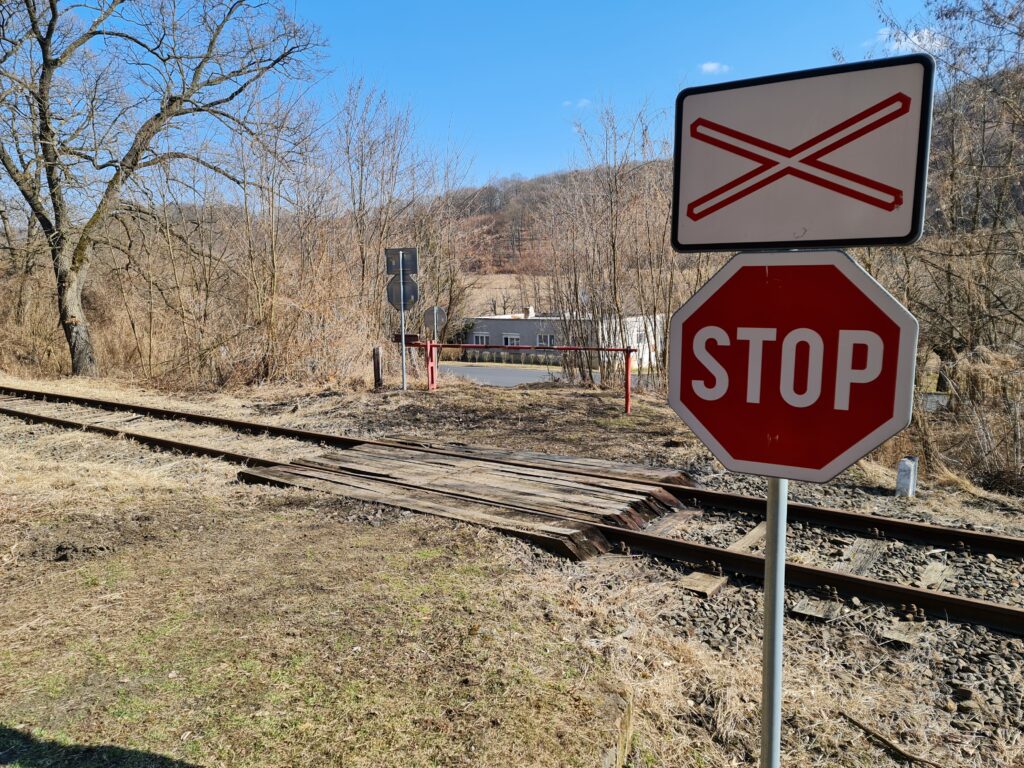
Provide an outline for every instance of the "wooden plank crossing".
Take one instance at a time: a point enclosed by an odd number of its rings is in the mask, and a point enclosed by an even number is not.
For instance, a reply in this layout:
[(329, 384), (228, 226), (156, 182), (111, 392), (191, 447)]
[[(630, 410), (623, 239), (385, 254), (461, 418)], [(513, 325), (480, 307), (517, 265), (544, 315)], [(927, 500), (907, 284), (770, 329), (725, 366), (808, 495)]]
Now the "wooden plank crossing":
[(281, 465), (283, 466), (243, 470), (238, 473), (239, 480), (245, 482), (298, 487), (330, 493), (367, 502), (384, 504), (422, 513), (484, 526), (531, 541), (553, 552), (579, 561), (606, 552), (610, 547), (600, 532), (585, 524), (567, 520), (559, 520), (462, 501), (454, 502), (450, 497), (424, 489), (414, 491), (369, 478), (359, 478), (332, 472), (319, 472), (315, 469)]
[[(675, 481), (682, 476), (675, 470), (532, 453), (510, 453), (468, 446), (444, 446), (445, 451), (454, 448), (459, 456), (425, 452), (414, 447), (377, 445), (362, 445), (272, 467), (244, 470), (237, 475), (241, 481), (296, 486), (482, 525), (524, 538), (574, 559), (582, 559), (608, 551), (607, 540), (593, 524), (612, 525), (634, 530), (643, 529), (649, 521), (684, 510), (676, 498), (653, 483)], [(512, 465), (494, 460), (506, 456)]]
[(485, 458), (494, 461), (506, 462), (513, 461), (551, 469), (562, 472), (575, 473), (603, 474), (606, 478), (653, 483), (689, 483), (690, 479), (683, 473), (675, 469), (632, 464), (586, 457), (559, 455), (530, 451), (507, 451), (495, 448), (462, 444), (443, 444), (415, 443), (423, 447), (464, 454), (468, 458)]

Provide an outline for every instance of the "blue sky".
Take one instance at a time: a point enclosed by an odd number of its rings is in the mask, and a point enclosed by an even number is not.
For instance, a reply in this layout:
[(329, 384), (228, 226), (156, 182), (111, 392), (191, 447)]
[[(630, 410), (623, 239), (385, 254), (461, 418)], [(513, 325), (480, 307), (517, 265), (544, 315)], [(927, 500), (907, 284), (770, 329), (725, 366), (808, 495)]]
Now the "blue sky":
[[(332, 71), (317, 88), (343, 91), (351, 78), (361, 76), (412, 110), (420, 144), (439, 150), (452, 145), (470, 162), (469, 185), (516, 174), (527, 177), (568, 168), (578, 148), (574, 122), (590, 120), (602, 103), (632, 111), (646, 103), (651, 110), (669, 115), (676, 93), (683, 87), (833, 64), (832, 50), (837, 48), (848, 61), (893, 54), (895, 47), (880, 34), (883, 27), (872, 0), (761, 1), (741, 0), (700, 3), (689, 0), (588, 1), (564, 0), (497, 2), (294, 0), (295, 15), (317, 24), (330, 44), (326, 64)], [(885, 4), (899, 18), (912, 19), (922, 13), (922, 0), (891, 0)]]

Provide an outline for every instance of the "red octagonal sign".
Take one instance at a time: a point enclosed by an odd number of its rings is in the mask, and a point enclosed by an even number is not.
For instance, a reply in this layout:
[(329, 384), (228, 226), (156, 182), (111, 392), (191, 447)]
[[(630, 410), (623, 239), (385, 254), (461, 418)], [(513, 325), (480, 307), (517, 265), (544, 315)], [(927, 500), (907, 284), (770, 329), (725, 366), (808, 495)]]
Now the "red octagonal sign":
[(840, 251), (745, 254), (737, 255), (672, 316), (670, 335), (669, 404), (727, 468), (739, 472), (819, 482), (830, 479), (910, 423), (918, 326), (914, 317), (857, 264)]

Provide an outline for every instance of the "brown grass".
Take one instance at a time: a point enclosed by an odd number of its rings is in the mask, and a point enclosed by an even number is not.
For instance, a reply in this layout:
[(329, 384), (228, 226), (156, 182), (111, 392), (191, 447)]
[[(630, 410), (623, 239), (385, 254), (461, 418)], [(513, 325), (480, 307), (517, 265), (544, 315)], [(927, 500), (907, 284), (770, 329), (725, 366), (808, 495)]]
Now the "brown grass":
[[(597, 715), (606, 709), (610, 679), (600, 660), (562, 637), (560, 608), (549, 622), (540, 619), (543, 596), (523, 573), (538, 555), (524, 545), (475, 529), (414, 517), (385, 516), (377, 526), (346, 518), (375, 511), (299, 493), (232, 485), (233, 470), (220, 462), (163, 457), (131, 444), (2, 421), (0, 465), (5, 467), (5, 488), (0, 500), (0, 535), (6, 598), (0, 608), (0, 711), (0, 755), (13, 746), (10, 729), (30, 733), (37, 744), (111, 744), (134, 751), (141, 766), (151, 752), (202, 765), (593, 765), (603, 749), (616, 743), (608, 721)], [(67, 755), (52, 745), (33, 755), (15, 751), (15, 766)]]
[[(65, 744), (105, 744), (135, 751), (118, 757), (124, 765), (151, 765), (155, 753), (196, 765), (595, 765), (615, 739), (609, 709), (617, 689), (629, 691), (635, 706), (631, 767), (752, 765), (756, 757), (760, 651), (756, 623), (738, 627), (735, 641), (718, 648), (701, 639), (702, 620), (673, 625), (673, 615), (755, 616), (760, 592), (732, 585), (710, 603), (688, 595), (678, 587), (680, 572), (633, 557), (612, 556), (575, 566), (482, 530), (298, 492), (246, 487), (232, 484), (235, 468), (220, 462), (159, 454), (129, 443), (0, 420), (0, 571), (6, 597), (0, 608), (0, 756), (28, 732), (37, 752), (19, 752), (23, 767), (66, 758)], [(447, 384), (441, 392), (373, 393), (266, 388), (190, 398), (128, 389), (116, 382), (59, 381), (37, 386), (362, 434), (402, 434), (678, 465), (707, 456), (655, 396), (641, 396), (634, 417), (623, 417), (618, 393), (545, 388), (506, 391)], [(936, 645), (896, 652), (861, 633), (792, 621), (787, 623), (785, 765), (799, 766), (887, 766), (900, 764), (839, 714), (843, 710), (919, 754), (949, 766), (1014, 765), (1024, 753), (1012, 734), (966, 734), (951, 729), (931, 673)], [(1006, 516), (987, 502), (934, 488), (928, 505)], [(842, 482), (885, 482), (891, 470), (866, 462)], [(271, 444), (258, 438), (235, 438), (247, 450)]]

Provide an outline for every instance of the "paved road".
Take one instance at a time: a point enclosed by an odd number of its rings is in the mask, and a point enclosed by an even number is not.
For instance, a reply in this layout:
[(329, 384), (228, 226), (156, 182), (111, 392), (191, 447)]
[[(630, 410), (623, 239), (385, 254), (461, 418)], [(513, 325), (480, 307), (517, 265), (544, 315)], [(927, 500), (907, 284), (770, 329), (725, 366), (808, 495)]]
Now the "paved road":
[(526, 383), (534, 383), (550, 381), (561, 372), (560, 366), (552, 366), (547, 369), (536, 367), (522, 367), (511, 365), (486, 365), (467, 363), (441, 363), (440, 368), (442, 375), (452, 375), (462, 377), (481, 384), (504, 387), (511, 387)]
[[(561, 377), (561, 367), (553, 366), (546, 369), (539, 367), (523, 367), (507, 364), (498, 365), (490, 364), (457, 363), (447, 362), (440, 365), (441, 375), (455, 375), (485, 385), (505, 387), (512, 387), (520, 384), (546, 382)], [(633, 385), (638, 386), (638, 375), (633, 374)], [(600, 382), (600, 375), (594, 371), (595, 382)]]

